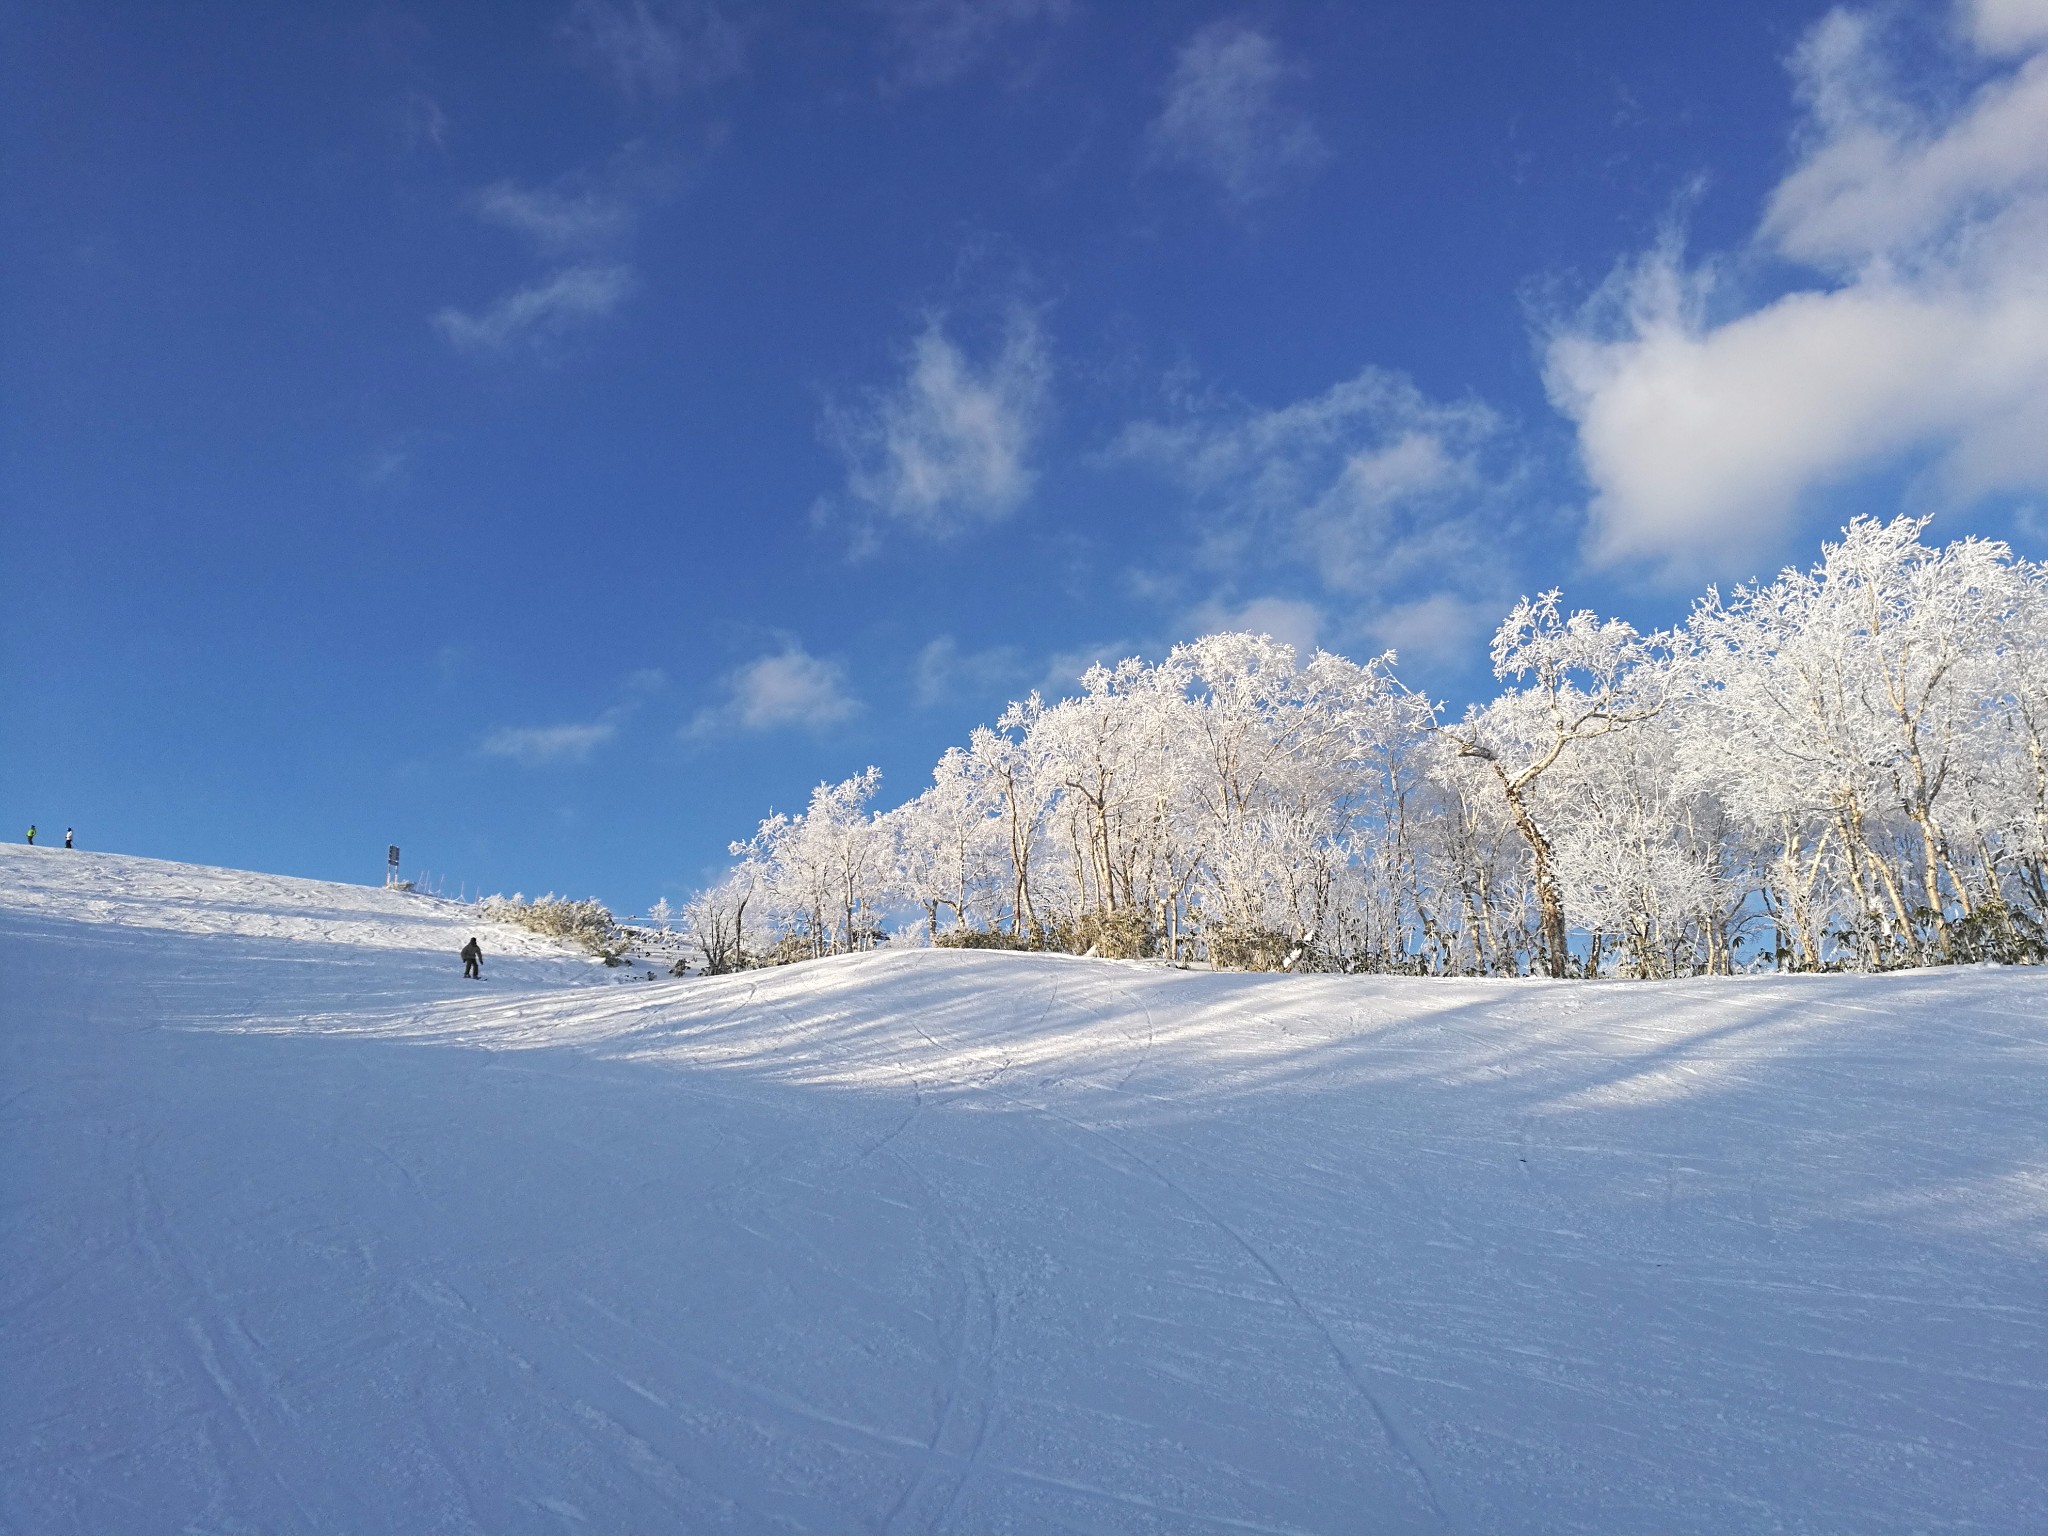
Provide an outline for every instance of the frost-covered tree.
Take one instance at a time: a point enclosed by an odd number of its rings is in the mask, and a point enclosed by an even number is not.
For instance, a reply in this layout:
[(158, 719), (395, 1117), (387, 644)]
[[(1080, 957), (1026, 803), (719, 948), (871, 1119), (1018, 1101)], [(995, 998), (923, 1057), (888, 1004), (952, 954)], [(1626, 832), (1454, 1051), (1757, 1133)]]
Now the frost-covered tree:
[(1449, 734), (1459, 756), (1484, 765), (1529, 849), (1546, 967), (1553, 977), (1565, 976), (1569, 958), (1567, 925), (1551, 830), (1559, 818), (1547, 812), (1540, 782), (1574, 747), (1655, 714), (1661, 705), (1661, 669), (1654, 665), (1658, 636), (1646, 640), (1622, 620), (1601, 621), (1584, 609), (1560, 618), (1557, 589), (1533, 599), (1522, 598), (1496, 632), (1490, 650), (1496, 678), (1523, 682), (1483, 708), (1475, 706)]
[(782, 936), (783, 957), (815, 957), (871, 947), (878, 939), (889, 874), (885, 833), (865, 811), (880, 784), (879, 770), (873, 767), (838, 784), (820, 783), (812, 794), (805, 812), (795, 817), (777, 814), (761, 822), (754, 837), (734, 850), (759, 869), (760, 898), (769, 921)]
[(1901, 517), (1888, 524), (1859, 518), (1813, 568), (1703, 599), (1691, 617), (1682, 665), (1691, 724), (1682, 746), (1696, 779), (1724, 782), (1734, 812), (1776, 842), (1774, 907), (1789, 920), (1792, 943), (1807, 964), (1820, 965), (1830, 936), (1812, 926), (1823, 913), (1873, 967), (1951, 953), (1951, 924), (1997, 887), (1999, 855), (1985, 844), (1973, 879), (1945, 824), (1950, 806), (2011, 776), (1996, 719), (2003, 704), (2013, 720), (2043, 656), (2027, 643), (2031, 572), (2002, 545), (1970, 538), (1937, 550), (1919, 541), (1926, 521)]
[(1008, 927), (1013, 940), (1037, 943), (1045, 930), (1033, 900), (1034, 880), (1058, 787), (1034, 745), (1034, 732), (1045, 707), (1035, 691), (1024, 700), (1009, 705), (994, 728), (978, 727), (971, 735), (965, 768), (998, 822), (999, 855), (1008, 871)]
[(999, 790), (976, 772), (976, 760), (967, 752), (955, 747), (944, 754), (934, 771), (934, 783), (915, 799), (880, 817), (891, 859), (891, 888), (924, 911), (928, 938), (936, 940), (943, 915), (952, 929), (993, 929), (1001, 902), (1013, 887), (1004, 863), (1003, 827)]
[(737, 861), (721, 880), (695, 894), (683, 909), (683, 920), (687, 941), (697, 948), (705, 975), (719, 975), (746, 968), (766, 945), (760, 897), (766, 873), (747, 843), (736, 842), (729, 846)]
[(1556, 851), (1559, 882), (1574, 918), (1589, 934), (1586, 971), (1598, 975), (1608, 944), (1618, 946), (1617, 958), (1627, 973), (1642, 978), (1731, 969), (1736, 934), (1751, 886), (1748, 861), (1731, 841), (1724, 812), (1715, 798), (1686, 783), (1676, 768), (1676, 733), (1662, 722), (1593, 738), (1559, 770), (1552, 794), (1570, 809), (1557, 823)]
[(868, 947), (888, 913), (918, 913), (925, 942), (995, 944), (1252, 968), (1373, 969), (1437, 974), (1673, 976), (1768, 964), (1795, 970), (2048, 955), (2048, 577), (1999, 543), (1927, 544), (1923, 520), (1853, 521), (1813, 567), (1705, 598), (1670, 636), (1562, 609), (1556, 591), (1518, 603), (1494, 636), (1490, 656), (1504, 690), (1440, 728), (1439, 708), (1399, 683), (1391, 653), (1362, 664), (1323, 651), (1304, 658), (1267, 636), (1219, 633), (1175, 648), (1162, 660), (1091, 667), (1074, 696), (1047, 702), (1034, 693), (941, 758), (929, 787), (896, 809), (874, 815), (875, 770), (816, 789), (803, 815), (770, 817), (741, 845), (733, 875), (691, 904), (689, 923), (710, 968)]
[(1368, 821), (1385, 834), (1398, 821), (1403, 803), (1399, 757), (1427, 724), (1427, 703), (1394, 681), (1391, 654), (1362, 665), (1323, 651), (1298, 666), (1292, 648), (1263, 637), (1228, 633), (1176, 648), (1161, 671), (1187, 698), (1192, 750), (1185, 780), (1187, 826), (1181, 865), (1206, 879), (1182, 882), (1199, 906), (1208, 939), (1266, 959), (1278, 944), (1291, 965), (1315, 951), (1348, 959), (1397, 948), (1392, 871), (1356, 833)]

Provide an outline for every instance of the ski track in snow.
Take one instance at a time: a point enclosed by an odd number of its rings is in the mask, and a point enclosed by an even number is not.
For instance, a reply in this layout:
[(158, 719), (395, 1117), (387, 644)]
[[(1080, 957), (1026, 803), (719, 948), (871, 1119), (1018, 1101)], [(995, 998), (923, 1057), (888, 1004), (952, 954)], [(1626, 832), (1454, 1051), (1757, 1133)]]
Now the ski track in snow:
[[(432, 898), (78, 852), (0, 848), (0, 1528), (27, 1532), (1104, 1531), (1409, 1532), (2048, 1532), (2048, 974), (2023, 969), (1609, 985), (1206, 975), (1153, 966), (980, 952), (888, 952), (718, 979), (639, 980)], [(473, 930), (487, 949), (485, 984), (463, 982), (454, 951)]]

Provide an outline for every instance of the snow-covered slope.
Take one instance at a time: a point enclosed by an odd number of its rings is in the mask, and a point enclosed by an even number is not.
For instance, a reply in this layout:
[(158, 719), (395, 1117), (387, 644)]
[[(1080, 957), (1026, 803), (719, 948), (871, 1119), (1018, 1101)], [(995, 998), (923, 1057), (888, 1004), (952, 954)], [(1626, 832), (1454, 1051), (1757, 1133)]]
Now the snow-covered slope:
[(632, 982), (504, 928), (483, 929), (491, 980), (464, 984), (454, 957), (469, 918), (424, 898), (93, 855), (0, 850), (0, 1526), (26, 1532), (285, 1531), (2048, 1531), (2048, 976), (2021, 970), (1630, 986), (1225, 976), (1047, 957), (911, 951), (713, 980)]
[(338, 884), (101, 853), (0, 844), (0, 899), (11, 916), (90, 926), (103, 941), (126, 929), (145, 945), (160, 935), (227, 936), (279, 952), (297, 951), (302, 962), (378, 966), (408, 998), (423, 975), (461, 978), (459, 959), (451, 961), (468, 937), (476, 935), (505, 979), (533, 983), (602, 979), (587, 974), (601, 963), (581, 951), (521, 929), (478, 921), (474, 907), (397, 889)]

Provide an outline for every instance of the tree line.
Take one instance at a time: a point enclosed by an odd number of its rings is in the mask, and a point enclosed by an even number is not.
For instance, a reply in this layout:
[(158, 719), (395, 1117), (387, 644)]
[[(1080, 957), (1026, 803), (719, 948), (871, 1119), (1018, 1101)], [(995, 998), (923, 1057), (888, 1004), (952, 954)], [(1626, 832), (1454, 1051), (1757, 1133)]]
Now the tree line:
[(1392, 652), (1363, 663), (1239, 632), (1177, 646), (1164, 660), (1092, 667), (1072, 698), (1020, 700), (937, 762), (930, 787), (902, 806), (876, 811), (877, 769), (817, 788), (801, 815), (772, 815), (732, 848), (733, 868), (687, 905), (687, 929), (710, 971), (867, 949), (887, 941), (892, 920), (929, 943), (1176, 960), (1232, 968), (1487, 975), (1671, 977), (1747, 970), (1870, 970), (1985, 959), (2039, 963), (2048, 952), (2048, 571), (1995, 541), (1924, 542), (1925, 519), (1855, 520), (1812, 568), (1701, 597), (1682, 626), (1653, 633), (1562, 606), (1555, 590), (1517, 603), (1491, 641), (1499, 695), (1456, 718), (1398, 679)]

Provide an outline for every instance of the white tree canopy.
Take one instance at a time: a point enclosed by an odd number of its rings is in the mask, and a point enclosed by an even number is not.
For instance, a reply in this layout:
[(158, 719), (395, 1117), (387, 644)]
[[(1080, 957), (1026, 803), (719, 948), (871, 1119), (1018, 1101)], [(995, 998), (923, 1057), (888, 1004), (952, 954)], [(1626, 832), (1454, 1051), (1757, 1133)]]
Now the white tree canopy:
[(685, 921), (712, 968), (847, 952), (880, 943), (893, 917), (916, 942), (1038, 948), (1230, 966), (1511, 974), (1667, 976), (1765, 966), (1806, 970), (2048, 956), (2048, 574), (1993, 541), (1927, 544), (1925, 520), (1854, 520), (1811, 567), (1701, 600), (1678, 631), (1644, 635), (1622, 620), (1565, 610), (1556, 590), (1518, 602), (1495, 633), (1490, 655), (1503, 691), (1451, 723), (1397, 679), (1392, 652), (1361, 664), (1322, 650), (1306, 658), (1265, 634), (1213, 633), (1165, 656), (1090, 668), (1070, 698), (1020, 700), (939, 760), (929, 788), (878, 814), (876, 769), (816, 789), (802, 815), (768, 817), (735, 852), (734, 872), (690, 904)]

